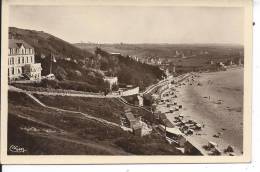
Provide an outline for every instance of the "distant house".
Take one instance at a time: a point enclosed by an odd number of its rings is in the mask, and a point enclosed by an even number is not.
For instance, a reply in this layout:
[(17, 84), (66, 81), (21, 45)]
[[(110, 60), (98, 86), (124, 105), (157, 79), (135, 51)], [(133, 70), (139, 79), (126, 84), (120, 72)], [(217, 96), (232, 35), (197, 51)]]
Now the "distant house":
[(66, 61), (71, 61), (71, 58), (65, 58)]
[(242, 65), (242, 59), (240, 57), (238, 60), (238, 65)]
[(134, 135), (141, 136), (142, 136), (142, 127), (143, 129), (142, 123), (138, 122), (134, 124), (132, 128), (133, 130)]
[(134, 124), (135, 125), (137, 121), (133, 114), (134, 113), (127, 111), (129, 112), (125, 112), (125, 116), (130, 127), (131, 128), (133, 128)]
[(117, 56), (122, 54), (118, 52), (111, 52), (108, 54), (112, 55), (116, 55)]
[(43, 78), (46, 78), (44, 79), (51, 80), (55, 80), (56, 78), (54, 74), (49, 74)]
[(128, 122), (129, 128), (133, 129), (132, 130), (134, 135), (142, 137), (142, 136), (150, 134), (152, 130), (152, 128), (148, 126), (145, 122), (142, 121), (141, 116), (137, 117), (135, 117), (133, 113), (132, 114), (131, 109), (125, 109), (125, 111), (124, 115), (126, 119), (127, 124)]
[(225, 64), (228, 66), (230, 66), (234, 64), (232, 60), (230, 59), (231, 60), (227, 60)]
[(21, 40), (11, 39), (9, 39), (8, 60), (8, 78), (10, 81), (19, 79), (23, 79), (25, 78), (31, 80), (41, 80), (41, 74), (42, 68), (40, 63), (35, 63), (35, 52), (33, 47), (27, 43)]
[(170, 65), (168, 70), (170, 70), (168, 71), (172, 74), (176, 72), (176, 67), (174, 65)]
[(104, 78), (104, 82), (110, 83), (109, 84), (110, 89), (112, 89), (113, 84), (114, 85), (117, 85), (118, 83), (118, 78), (116, 77), (109, 77), (105, 76)]
[(221, 70), (226, 70), (227, 68), (223, 62), (219, 62), (218, 64)]
[(143, 97), (144, 96), (139, 95), (137, 95), (138, 102), (138, 106), (143, 106), (143, 100), (144, 102)]

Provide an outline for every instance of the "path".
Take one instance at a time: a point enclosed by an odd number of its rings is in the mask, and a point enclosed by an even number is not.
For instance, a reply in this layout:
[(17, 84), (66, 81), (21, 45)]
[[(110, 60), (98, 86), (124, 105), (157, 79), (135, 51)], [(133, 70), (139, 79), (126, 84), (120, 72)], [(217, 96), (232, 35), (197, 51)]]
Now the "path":
[(99, 95), (84, 93), (72, 93), (66, 92), (68, 93), (56, 92), (39, 91), (31, 91), (25, 90), (9, 85), (8, 89), (11, 91), (26, 93), (33, 94), (43, 95), (50, 96), (65, 96), (80, 97), (97, 98), (113, 98), (120, 97), (120, 95), (118, 95), (110, 94), (105, 96), (103, 95)]
[(104, 119), (92, 116), (85, 113), (80, 112), (76, 111), (62, 109), (54, 107), (48, 106), (43, 103), (38, 99), (30, 93), (26, 92), (25, 94), (27, 95), (31, 98), (37, 103), (43, 107), (54, 110), (58, 111), (63, 112), (73, 113), (80, 114), (89, 119), (97, 121), (102, 123), (105, 124), (116, 127), (120, 127), (120, 128), (122, 127), (118, 124), (105, 120)]

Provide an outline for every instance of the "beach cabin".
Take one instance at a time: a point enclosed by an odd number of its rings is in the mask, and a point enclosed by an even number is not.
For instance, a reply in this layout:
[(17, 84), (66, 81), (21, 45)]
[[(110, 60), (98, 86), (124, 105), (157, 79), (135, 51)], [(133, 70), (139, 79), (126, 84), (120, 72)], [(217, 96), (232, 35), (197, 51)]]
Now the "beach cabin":
[(138, 123), (133, 124), (132, 130), (133, 128), (133, 134), (137, 136), (142, 137), (142, 124), (140, 122), (136, 122)]
[(166, 138), (168, 142), (172, 144), (173, 143), (177, 144), (178, 146), (183, 147), (185, 146), (186, 139), (183, 134), (178, 128), (174, 128), (173, 126), (173, 128), (162, 126), (164, 125), (159, 125), (160, 130), (165, 132)]
[(133, 112), (126, 112), (125, 115), (128, 123), (131, 129), (133, 126), (136, 122), (137, 121), (132, 113)]

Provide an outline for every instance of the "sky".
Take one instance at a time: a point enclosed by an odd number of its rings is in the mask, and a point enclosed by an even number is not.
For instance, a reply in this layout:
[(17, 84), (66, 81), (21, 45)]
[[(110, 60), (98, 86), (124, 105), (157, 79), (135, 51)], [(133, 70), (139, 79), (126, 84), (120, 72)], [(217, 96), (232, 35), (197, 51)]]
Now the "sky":
[(216, 43), (239, 44), (243, 44), (243, 26), (244, 19), (243, 8), (237, 7), (176, 7), (128, 6), (33, 6), (17, 5), (10, 7), (9, 14), (9, 26), (46, 32), (51, 34), (71, 43), (85, 42), (106, 43), (174, 43), (178, 44), (187, 43)]

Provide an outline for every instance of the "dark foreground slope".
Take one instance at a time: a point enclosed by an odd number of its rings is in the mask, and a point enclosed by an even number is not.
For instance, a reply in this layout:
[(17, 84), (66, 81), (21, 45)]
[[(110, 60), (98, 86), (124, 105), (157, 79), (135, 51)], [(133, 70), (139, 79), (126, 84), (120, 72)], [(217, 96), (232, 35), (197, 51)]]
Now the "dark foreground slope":
[[(182, 153), (174, 147), (165, 142), (161, 135), (153, 134), (141, 138), (122, 130), (118, 127), (113, 127), (94, 121), (88, 119), (82, 115), (78, 114), (66, 113), (48, 109), (41, 107), (24, 94), (22, 93), (9, 92), (8, 123), (8, 154), (25, 155), (25, 154), (34, 155), (132, 155), (182, 155)], [(14, 152), (9, 149), (12, 145), (20, 147), (26, 150), (24, 153)], [(92, 107), (88, 104), (90, 112)], [(85, 107), (86, 112), (88, 107)]]

